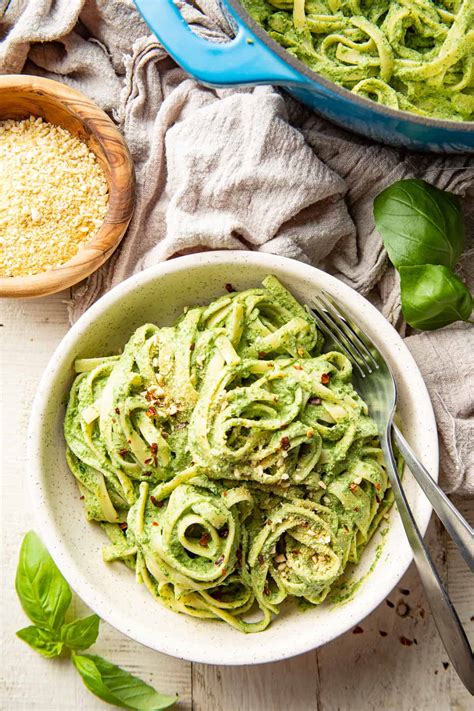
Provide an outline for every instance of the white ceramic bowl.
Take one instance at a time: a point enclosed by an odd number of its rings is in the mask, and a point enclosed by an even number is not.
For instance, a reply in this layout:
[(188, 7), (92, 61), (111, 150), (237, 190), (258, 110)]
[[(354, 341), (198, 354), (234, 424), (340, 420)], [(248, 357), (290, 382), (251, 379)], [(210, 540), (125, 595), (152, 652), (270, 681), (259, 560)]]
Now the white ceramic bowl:
[[(347, 310), (376, 341), (396, 374), (399, 390), (399, 411), (407, 438), (433, 476), (437, 476), (438, 448), (434, 416), (427, 390), (414, 360), (396, 332), (373, 306), (350, 288), (334, 278), (303, 263), (266, 254), (243, 252), (212, 252), (178, 258), (135, 275), (113, 289), (88, 310), (69, 332), (56, 350), (42, 378), (33, 407), (29, 437), (29, 481), (39, 532), (57, 564), (72, 587), (91, 609), (126, 635), (158, 651), (196, 662), (223, 664), (252, 664), (279, 660), (299, 654), (328, 642), (357, 624), (381, 602), (397, 584), (413, 557), (395, 508), (390, 512), (389, 528), (379, 560), (350, 601), (340, 606), (323, 605), (304, 612), (285, 608), (262, 634), (245, 635), (220, 622), (198, 620), (172, 612), (155, 601), (144, 587), (137, 584), (132, 573), (120, 563), (104, 564), (100, 555), (105, 538), (98, 524), (86, 522), (76, 484), (65, 463), (65, 445), (62, 432), (65, 403), (73, 376), (73, 362), (77, 358), (111, 353), (125, 344), (134, 329), (148, 321), (167, 326), (181, 313), (184, 306), (208, 302), (223, 293), (225, 284), (230, 282), (238, 290), (259, 285), (266, 274), (273, 273), (302, 301), (308, 300), (317, 287), (322, 287), (339, 299)], [(426, 530), (432, 508), (409, 474), (405, 479), (405, 487), (422, 533)], [(365, 552), (356, 572), (357, 580), (372, 566), (381, 539), (378, 533)]]

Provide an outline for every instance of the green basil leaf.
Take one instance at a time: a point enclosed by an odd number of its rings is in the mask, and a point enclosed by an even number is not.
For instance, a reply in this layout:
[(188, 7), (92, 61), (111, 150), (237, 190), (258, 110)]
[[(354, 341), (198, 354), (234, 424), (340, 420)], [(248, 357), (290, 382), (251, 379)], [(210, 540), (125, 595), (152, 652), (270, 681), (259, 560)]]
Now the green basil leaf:
[(70, 604), (72, 596), (71, 591), (42, 542), (34, 532), (30, 531), (24, 538), (21, 547), (15, 582), (16, 590), (22, 606), (25, 612), (33, 623), (44, 629), (58, 631), (64, 621), (64, 615)]
[(99, 630), (100, 618), (94, 614), (85, 618), (79, 619), (63, 626), (61, 630), (61, 638), (65, 645), (71, 649), (78, 650), (83, 650), (89, 648), (96, 641)]
[(469, 320), (473, 306), (473, 299), (465, 284), (452, 272), (444, 266), (427, 264), (422, 266), (406, 267), (400, 267), (402, 310), (407, 323), (416, 328), (423, 330), (433, 330), (442, 327), (459, 320)]
[(117, 666), (95, 655), (81, 655), (73, 654), (72, 659), (77, 670), (81, 676), (86, 687), (94, 694), (106, 702), (123, 708), (141, 711), (158, 711), (169, 708), (176, 703), (177, 697), (162, 695), (140, 679), (134, 676)]
[(462, 254), (464, 243), (464, 229), (462, 211), (457, 197), (451, 193), (440, 190), (422, 180), (409, 179), (396, 182), (381, 192), (374, 200), (374, 215), (375, 223), (391, 261), (397, 269), (402, 266), (414, 266), (424, 264), (438, 264), (453, 269)]
[(54, 638), (49, 630), (45, 630), (35, 626), (29, 626), (18, 631), (16, 635), (33, 649), (45, 657), (50, 658), (60, 655), (63, 648), (63, 642), (59, 641)]

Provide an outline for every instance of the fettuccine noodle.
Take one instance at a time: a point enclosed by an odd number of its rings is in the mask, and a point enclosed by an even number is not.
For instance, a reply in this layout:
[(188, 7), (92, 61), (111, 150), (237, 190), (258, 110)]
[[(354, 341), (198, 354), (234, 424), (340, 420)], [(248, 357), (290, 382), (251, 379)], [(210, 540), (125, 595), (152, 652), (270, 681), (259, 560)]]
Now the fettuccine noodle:
[(242, 4), (252, 17), (280, 44), (314, 71), (359, 95), (396, 109), (400, 109), (431, 117), (455, 120), (474, 120), (474, 0), (274, 0), (242, 0)]
[(76, 360), (77, 377), (72, 387), (65, 420), (68, 464), (80, 487), (88, 520), (100, 521), (112, 543), (103, 550), (106, 562), (122, 560), (160, 601), (172, 609), (198, 618), (219, 619), (246, 633), (265, 629), (286, 598), (302, 598), (315, 606), (323, 601), (351, 561), (355, 564), (392, 500), (374, 421), (351, 383), (351, 363), (340, 351), (322, 352), (323, 340), (312, 317), (274, 277), (269, 276), (261, 288), (229, 293), (207, 306), (191, 308), (172, 327), (142, 326), (133, 334), (120, 356)]

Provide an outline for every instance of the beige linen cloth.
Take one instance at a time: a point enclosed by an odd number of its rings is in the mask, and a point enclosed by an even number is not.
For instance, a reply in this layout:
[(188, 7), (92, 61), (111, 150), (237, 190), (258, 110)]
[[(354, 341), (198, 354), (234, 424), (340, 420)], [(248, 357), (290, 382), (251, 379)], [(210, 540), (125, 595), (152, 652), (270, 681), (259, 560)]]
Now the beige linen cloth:
[[(60, 80), (86, 93), (112, 116), (125, 136), (135, 163), (137, 178), (137, 204), (132, 222), (121, 247), (106, 265), (75, 290), (69, 311), (74, 322), (99, 296), (131, 274), (175, 255), (210, 249), (248, 249), (285, 255), (328, 270), (370, 298), (404, 336), (397, 280), (372, 222), (372, 199), (383, 187), (402, 177), (417, 176), (462, 197), (471, 235), (474, 186), (474, 165), (467, 158), (430, 156), (386, 148), (340, 130), (271, 87), (237, 90), (204, 88), (188, 77), (170, 59), (142, 21), (131, 0), (0, 0), (0, 73), (29, 73)], [(409, 336), (406, 340), (426, 380), (437, 417), (441, 447), (441, 480), (446, 491), (474, 495), (474, 354), (474, 330), (458, 324), (437, 332)], [(226, 41), (229, 30), (213, 0), (198, 0), (193, 6), (181, 4), (184, 15), (195, 31), (215, 41)], [(459, 268), (464, 279), (473, 279), (474, 259), (468, 250)]]

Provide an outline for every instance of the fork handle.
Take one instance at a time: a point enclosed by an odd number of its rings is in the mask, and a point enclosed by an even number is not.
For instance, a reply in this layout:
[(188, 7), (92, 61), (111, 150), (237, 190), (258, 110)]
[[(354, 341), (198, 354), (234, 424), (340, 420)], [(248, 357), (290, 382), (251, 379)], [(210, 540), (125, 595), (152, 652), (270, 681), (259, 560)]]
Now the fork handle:
[(405, 462), (432, 505), (435, 511), (453, 540), (470, 569), (474, 573), (474, 531), (437, 484), (415, 454), (395, 424), (392, 424), (392, 430), (395, 443), (403, 457)]
[(394, 457), (391, 440), (388, 434), (391, 428), (388, 428), (381, 442), (396, 503), (406, 534), (412, 549), (414, 558), (431, 610), (436, 625), (442, 641), (455, 670), (470, 693), (474, 696), (474, 657), (465, 633), (450, 599), (446, 592), (419, 531), (401, 485)]

